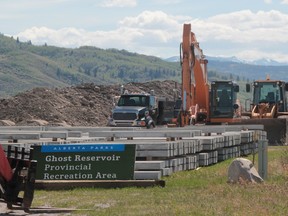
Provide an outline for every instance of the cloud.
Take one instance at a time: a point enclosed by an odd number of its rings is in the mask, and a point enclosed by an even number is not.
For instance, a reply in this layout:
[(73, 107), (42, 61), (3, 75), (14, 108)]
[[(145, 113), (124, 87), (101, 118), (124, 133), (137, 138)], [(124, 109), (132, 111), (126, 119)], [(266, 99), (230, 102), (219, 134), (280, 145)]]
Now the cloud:
[(288, 0), (282, 0), (281, 3), (282, 4), (288, 4)]
[(211, 17), (205, 20), (193, 20), (191, 21), (196, 29), (204, 40), (209, 40), (213, 38), (217, 40), (233, 41), (235, 43), (267, 42), (288, 42), (288, 37), (286, 36), (288, 33), (288, 15), (274, 10), (267, 12), (261, 11), (254, 13), (248, 10), (241, 11), (228, 14), (224, 14)]
[(167, 29), (175, 28), (175, 25), (178, 25), (178, 23), (174, 16), (169, 16), (169, 15), (161, 11), (145, 11), (135, 17), (127, 17), (122, 20), (119, 22), (121, 25), (135, 28), (156, 29)]
[[(119, 28), (109, 31), (96, 31), (92, 32), (81, 29), (71, 28), (63, 28), (56, 30), (45, 27), (32, 27), (16, 35), (22, 41), (26, 41), (31, 40), (34, 45), (42, 45), (46, 43), (49, 45), (61, 46), (73, 48), (85, 45), (95, 46), (101, 48), (110, 48), (125, 49), (129, 51), (150, 55), (161, 56), (165, 56), (162, 53), (169, 50), (174, 50), (174, 47), (170, 48), (172, 43), (175, 43), (175, 47), (178, 49), (182, 25), (177, 22), (177, 19), (183, 19), (183, 17), (176, 17), (170, 16), (160, 11), (150, 12), (152, 11), (144, 11), (144, 12), (135, 17), (127, 17), (120, 21), (119, 22)], [(171, 52), (167, 55), (178, 55), (178, 50), (176, 54)]]
[(247, 60), (250, 59), (270, 58), (275, 57), (277, 61), (284, 61), (288, 62), (288, 53), (285, 49), (288, 45), (288, 15), (275, 10), (267, 11), (268, 12), (260, 11), (254, 13), (248, 10), (241, 11), (213, 16), (206, 19), (198, 20), (200, 19), (193, 19), (189, 21), (192, 25), (192, 29), (196, 34), (198, 41), (200, 41), (206, 55), (215, 55), (219, 54), (229, 56), (235, 55), (236, 56)]
[(249, 50), (241, 51), (236, 54), (239, 59), (247, 60), (248, 61), (252, 59), (253, 60), (255, 59), (255, 55), (256, 56), (260, 57), (257, 59), (273, 59), (279, 62), (288, 62), (288, 59), (287, 54), (281, 52), (277, 52), (277, 51), (272, 53), (268, 52), (264, 52), (260, 50), (254, 49)]
[(34, 27), (21, 32), (17, 35), (21, 41), (26, 41), (31, 40), (33, 44), (43, 45), (45, 43), (52, 45), (63, 47), (77, 47), (85, 45), (94, 46), (105, 49), (109, 48), (124, 49), (132, 52), (163, 57), (169, 57), (179, 55), (179, 45), (181, 41), (183, 23), (191, 23), (193, 31), (201, 47), (206, 55), (219, 56), (236, 56), (240, 58), (253, 60), (263, 58), (275, 57), (279, 60), (288, 62), (288, 53), (286, 49), (288, 45), (288, 15), (274, 10), (253, 12), (249, 10), (244, 10), (231, 13), (221, 14), (204, 19), (170, 15), (161, 11), (144, 11), (136, 16), (125, 17), (118, 22), (118, 27), (109, 31), (88, 31), (84, 29), (70, 28), (53, 29), (45, 27)]
[(137, 1), (135, 0), (103, 0), (101, 4), (102, 7), (135, 7), (137, 5)]

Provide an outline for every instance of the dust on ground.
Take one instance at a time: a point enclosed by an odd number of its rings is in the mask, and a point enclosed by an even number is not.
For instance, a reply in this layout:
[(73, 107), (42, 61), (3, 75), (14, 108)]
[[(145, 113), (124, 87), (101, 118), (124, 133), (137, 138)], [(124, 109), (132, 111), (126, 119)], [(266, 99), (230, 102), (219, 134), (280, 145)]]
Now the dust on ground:
[[(81, 85), (62, 88), (48, 89), (50, 88), (36, 88), (19, 94), (10, 98), (0, 100), (0, 126), (11, 126), (15, 125), (24, 126), (35, 126), (39, 125), (60, 126), (106, 126), (113, 107), (113, 97), (120, 95), (120, 91), (121, 85), (96, 85), (92, 83), (87, 83)], [(175, 88), (179, 92), (179, 85), (174, 81), (150, 81), (152, 82), (140, 83), (129, 83), (124, 85), (124, 89), (126, 89), (130, 92), (145, 92), (149, 93), (152, 89), (158, 97), (165, 97), (172, 101), (175, 95)]]

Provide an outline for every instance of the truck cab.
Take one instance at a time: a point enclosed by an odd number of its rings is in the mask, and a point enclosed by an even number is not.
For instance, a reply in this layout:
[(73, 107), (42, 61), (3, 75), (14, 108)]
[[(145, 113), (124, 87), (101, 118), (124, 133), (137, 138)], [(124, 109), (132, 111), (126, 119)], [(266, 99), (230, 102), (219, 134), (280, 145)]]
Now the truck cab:
[(115, 107), (113, 108), (111, 117), (108, 123), (109, 126), (135, 126), (144, 127), (146, 126), (145, 121), (145, 112), (148, 111), (153, 120), (156, 121), (158, 114), (158, 104), (157, 97), (151, 94), (141, 93), (123, 93), (120, 97)]

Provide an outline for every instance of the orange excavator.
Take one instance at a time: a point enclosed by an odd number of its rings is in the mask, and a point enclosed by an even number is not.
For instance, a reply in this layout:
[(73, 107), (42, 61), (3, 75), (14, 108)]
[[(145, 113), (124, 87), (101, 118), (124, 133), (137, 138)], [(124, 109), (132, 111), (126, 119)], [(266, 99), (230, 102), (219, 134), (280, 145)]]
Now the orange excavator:
[(181, 119), (180, 126), (202, 122), (202, 123), (206, 122), (209, 117), (209, 87), (207, 79), (207, 65), (208, 61), (203, 54), (203, 52), (200, 48), (195, 35), (191, 30), (191, 24), (184, 24), (183, 31), (183, 40), (180, 46), (180, 61), (182, 68), (182, 109), (180, 113)]
[(239, 92), (239, 87), (235, 82), (229, 81), (213, 81), (209, 86), (207, 71), (207, 65), (208, 61), (205, 57), (201, 48), (200, 48), (195, 35), (191, 30), (191, 24), (184, 24), (183, 29), (183, 40), (180, 46), (180, 61), (182, 69), (182, 108), (180, 112), (179, 125), (183, 126), (191, 124), (218, 124), (236, 121), (236, 119), (240, 119), (240, 106), (237, 102), (236, 93)]
[[(182, 68), (182, 101), (181, 108), (179, 112), (178, 125), (183, 126), (191, 124), (229, 124), (233, 125), (246, 124), (260, 124), (264, 126), (264, 129), (267, 133), (267, 137), (270, 144), (274, 144), (288, 143), (288, 104), (287, 100), (288, 96), (288, 83), (278, 80), (272, 80), (268, 76), (266, 80), (258, 80), (253, 82), (253, 99), (249, 105), (249, 109), (245, 108), (243, 113), (237, 95), (239, 91), (239, 87), (234, 81), (212, 81), (208, 84), (207, 66), (208, 62), (203, 53), (196, 39), (195, 35), (191, 30), (191, 24), (184, 24), (183, 29), (183, 40), (180, 47), (180, 61)], [(246, 91), (250, 93), (251, 84), (246, 85)]]

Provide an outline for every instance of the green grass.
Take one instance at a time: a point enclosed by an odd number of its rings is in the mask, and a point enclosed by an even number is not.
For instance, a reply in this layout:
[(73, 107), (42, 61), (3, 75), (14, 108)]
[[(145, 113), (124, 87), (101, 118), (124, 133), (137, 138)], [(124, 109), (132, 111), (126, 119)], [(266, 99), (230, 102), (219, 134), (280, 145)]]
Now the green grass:
[[(228, 168), (233, 159), (222, 162), (212, 166), (201, 168), (197, 170), (178, 172), (169, 177), (165, 177), (166, 185), (164, 188), (159, 187), (143, 188), (101, 189), (97, 188), (80, 188), (72, 190), (56, 191), (50, 191), (36, 190), (33, 202), (33, 206), (45, 206), (84, 209), (70, 214), (75, 215), (155, 215), (160, 216), (185, 215), (243, 215), (247, 216), (268, 215), (288, 215), (288, 146), (283, 146), (279, 147), (269, 147), (268, 156), (268, 177), (263, 184), (227, 184), (227, 174)], [(257, 157), (256, 155), (255, 167), (257, 168)], [(252, 161), (252, 156), (247, 158)]]

